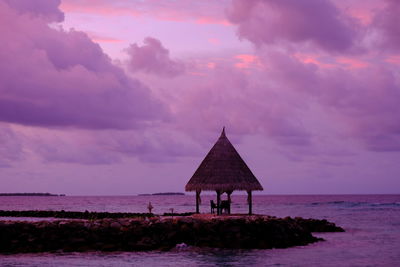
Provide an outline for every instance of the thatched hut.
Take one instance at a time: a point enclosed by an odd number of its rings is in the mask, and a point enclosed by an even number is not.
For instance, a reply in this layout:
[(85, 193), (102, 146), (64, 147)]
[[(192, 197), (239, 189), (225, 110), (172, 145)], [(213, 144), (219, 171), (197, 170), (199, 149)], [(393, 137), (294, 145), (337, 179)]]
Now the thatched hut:
[(230, 202), (230, 196), (234, 190), (238, 190), (247, 191), (248, 195), (249, 214), (252, 214), (252, 191), (259, 190), (263, 190), (262, 186), (233, 146), (226, 136), (224, 126), (221, 135), (204, 159), (187, 184), (185, 188), (186, 191), (196, 191), (196, 213), (199, 213), (200, 195), (201, 191), (216, 191), (217, 195), (217, 214), (221, 213), (220, 205), (221, 203), (221, 194), (227, 193), (229, 204)]

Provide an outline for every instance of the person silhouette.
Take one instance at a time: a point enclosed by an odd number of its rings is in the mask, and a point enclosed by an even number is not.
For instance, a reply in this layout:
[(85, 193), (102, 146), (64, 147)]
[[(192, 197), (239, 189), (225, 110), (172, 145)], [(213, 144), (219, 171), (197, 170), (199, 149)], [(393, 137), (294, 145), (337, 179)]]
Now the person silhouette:
[(211, 212), (213, 215), (215, 212), (216, 205), (213, 200), (210, 200)]
[(152, 206), (151, 202), (149, 202), (147, 208), (150, 214), (151, 213), (152, 213), (153, 206)]

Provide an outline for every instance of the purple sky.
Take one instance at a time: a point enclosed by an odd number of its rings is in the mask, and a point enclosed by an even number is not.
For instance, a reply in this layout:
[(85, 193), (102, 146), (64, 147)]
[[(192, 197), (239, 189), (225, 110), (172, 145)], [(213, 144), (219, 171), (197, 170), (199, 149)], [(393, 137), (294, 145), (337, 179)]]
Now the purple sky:
[(400, 15), (400, 1), (394, 0), (170, 0), (0, 0), (0, 192), (49, 192), (73, 195), (111, 195), (181, 191), (225, 126), (228, 136), (263, 186), (266, 194), (400, 193)]

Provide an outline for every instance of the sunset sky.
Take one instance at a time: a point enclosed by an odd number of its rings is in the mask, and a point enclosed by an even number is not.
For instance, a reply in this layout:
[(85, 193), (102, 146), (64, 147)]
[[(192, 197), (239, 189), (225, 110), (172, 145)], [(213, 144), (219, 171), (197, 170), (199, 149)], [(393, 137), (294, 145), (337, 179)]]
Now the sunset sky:
[(339, 194), (362, 193), (400, 193), (400, 0), (88, 0), (0, 0), (0, 192), (48, 192), (72, 195), (123, 195), (174, 191), (183, 192), (186, 183), (219, 136), (224, 125), (228, 137), (264, 187), (264, 194)]

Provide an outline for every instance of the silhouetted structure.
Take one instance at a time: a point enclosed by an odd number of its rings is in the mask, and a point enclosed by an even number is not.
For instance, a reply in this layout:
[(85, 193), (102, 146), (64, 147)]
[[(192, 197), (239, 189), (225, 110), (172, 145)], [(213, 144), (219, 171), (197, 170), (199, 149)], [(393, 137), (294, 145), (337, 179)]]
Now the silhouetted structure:
[[(248, 195), (249, 214), (252, 214), (252, 191), (259, 190), (263, 190), (263, 188), (257, 179), (240, 156), (226, 136), (224, 126), (221, 135), (204, 159), (187, 184), (185, 188), (186, 191), (196, 191), (196, 213), (199, 213), (200, 195), (201, 191), (216, 191), (217, 195), (217, 214), (221, 214), (221, 194), (226, 193), (228, 194), (229, 208), (231, 200), (230, 197), (234, 190), (238, 190), (247, 191)], [(230, 207), (227, 211), (230, 212)]]

